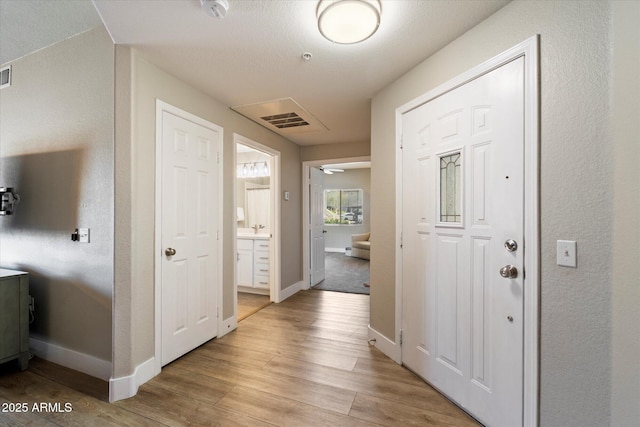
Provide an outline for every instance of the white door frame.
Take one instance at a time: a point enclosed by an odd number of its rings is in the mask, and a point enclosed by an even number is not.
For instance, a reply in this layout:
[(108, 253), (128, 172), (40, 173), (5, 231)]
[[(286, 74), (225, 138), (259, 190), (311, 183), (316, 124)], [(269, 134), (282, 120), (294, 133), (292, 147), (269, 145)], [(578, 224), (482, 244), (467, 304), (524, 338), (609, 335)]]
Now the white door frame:
[[(524, 238), (526, 245), (524, 256), (525, 275), (524, 282), (524, 327), (523, 426), (538, 426), (539, 404), (538, 390), (539, 386), (539, 297), (540, 277), (539, 186), (539, 77), (538, 73), (539, 53), (539, 36), (533, 36), (525, 41), (405, 104), (396, 109), (396, 228), (397, 248), (401, 248), (402, 218), (402, 116), (411, 110), (461, 86), (517, 58), (524, 57), (524, 111), (524, 158)], [(402, 349), (399, 344), (403, 317), (402, 297), (403, 293), (402, 272), (402, 250), (397, 250), (398, 256), (396, 260), (396, 335), (395, 339), (396, 347), (394, 358), (399, 364), (402, 360)]]
[(305, 161), (302, 164), (302, 175), (303, 179), (302, 198), (303, 208), (302, 212), (303, 218), (303, 232), (302, 236), (303, 244), (303, 283), (300, 289), (305, 290), (310, 288), (311, 267), (309, 258), (310, 254), (310, 237), (309, 239), (310, 229), (308, 221), (310, 213), (310, 204), (309, 200), (310, 194), (309, 188), (310, 182), (309, 174), (312, 167), (318, 167), (327, 164), (335, 164), (357, 162), (364, 162), (372, 160), (370, 156), (355, 157), (332, 159)]
[[(272, 236), (269, 249), (270, 275), (269, 281), (270, 295), (270, 300), (277, 303), (281, 302), (281, 236), (280, 232), (281, 216), (280, 193), (280, 175), (281, 153), (279, 151), (238, 134), (234, 132), (233, 169), (233, 197), (234, 215), (237, 204), (237, 176), (236, 172), (237, 156), (236, 144), (241, 144), (265, 153), (271, 156), (273, 160), (273, 166), (270, 172), (270, 184), (271, 190), (270, 201), (271, 205), (270, 226), (270, 232)], [(237, 315), (237, 263), (235, 263), (233, 276), (234, 284), (234, 319)], [(237, 237), (237, 221), (233, 221), (233, 235)], [(237, 239), (233, 238), (233, 253), (237, 253)]]
[(223, 277), (222, 273), (223, 255), (223, 167), (221, 160), (223, 156), (223, 131), (222, 127), (160, 100), (156, 98), (156, 159), (155, 166), (156, 170), (155, 183), (155, 242), (154, 246), (155, 250), (154, 259), (155, 266), (154, 273), (154, 309), (155, 338), (154, 361), (155, 375), (160, 374), (162, 367), (162, 279), (162, 260), (163, 256), (162, 245), (162, 208), (162, 143), (163, 139), (162, 120), (163, 113), (167, 112), (196, 124), (220, 133), (220, 143), (218, 147), (218, 187), (216, 204), (218, 217), (217, 230), (217, 247), (219, 268), (217, 273), (218, 289), (218, 305), (217, 309), (218, 315), (216, 336), (220, 336), (223, 329), (222, 309), (223, 295)]

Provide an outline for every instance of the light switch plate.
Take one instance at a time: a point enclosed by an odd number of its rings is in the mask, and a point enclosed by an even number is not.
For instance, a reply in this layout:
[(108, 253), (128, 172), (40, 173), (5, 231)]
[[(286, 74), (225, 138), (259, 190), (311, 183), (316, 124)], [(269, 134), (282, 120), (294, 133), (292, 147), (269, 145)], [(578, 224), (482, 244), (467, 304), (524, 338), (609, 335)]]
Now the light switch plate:
[(577, 268), (577, 246), (576, 241), (557, 240), (557, 265), (570, 267)]
[(79, 228), (78, 231), (78, 239), (80, 243), (89, 243), (89, 236), (90, 230), (87, 228)]

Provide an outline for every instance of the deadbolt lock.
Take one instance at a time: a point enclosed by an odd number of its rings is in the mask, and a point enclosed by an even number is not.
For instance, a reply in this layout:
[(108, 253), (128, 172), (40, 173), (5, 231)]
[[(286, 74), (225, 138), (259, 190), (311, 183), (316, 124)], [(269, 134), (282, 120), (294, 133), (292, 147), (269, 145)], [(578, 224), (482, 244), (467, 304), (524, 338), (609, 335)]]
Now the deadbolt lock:
[(512, 239), (508, 239), (510, 240), (505, 241), (504, 246), (507, 250), (507, 251), (512, 252), (516, 251), (518, 247), (518, 245), (516, 241)]

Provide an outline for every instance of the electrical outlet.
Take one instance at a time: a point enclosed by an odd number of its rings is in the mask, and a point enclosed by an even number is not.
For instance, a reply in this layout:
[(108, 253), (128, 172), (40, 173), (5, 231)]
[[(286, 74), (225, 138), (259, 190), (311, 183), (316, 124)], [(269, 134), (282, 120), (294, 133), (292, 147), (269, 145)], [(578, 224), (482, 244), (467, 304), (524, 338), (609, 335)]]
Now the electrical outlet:
[(78, 231), (78, 241), (81, 243), (89, 243), (90, 229), (88, 228), (79, 228)]

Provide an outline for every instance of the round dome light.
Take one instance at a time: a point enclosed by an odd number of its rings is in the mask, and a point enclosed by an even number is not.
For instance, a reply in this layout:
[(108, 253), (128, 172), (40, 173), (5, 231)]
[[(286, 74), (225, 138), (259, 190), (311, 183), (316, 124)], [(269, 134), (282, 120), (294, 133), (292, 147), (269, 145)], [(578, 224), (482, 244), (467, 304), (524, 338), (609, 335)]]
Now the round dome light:
[(317, 12), (318, 28), (322, 35), (330, 41), (341, 44), (354, 44), (365, 40), (373, 35), (377, 30), (380, 24), (381, 4), (379, 0), (321, 0), (318, 5)]

